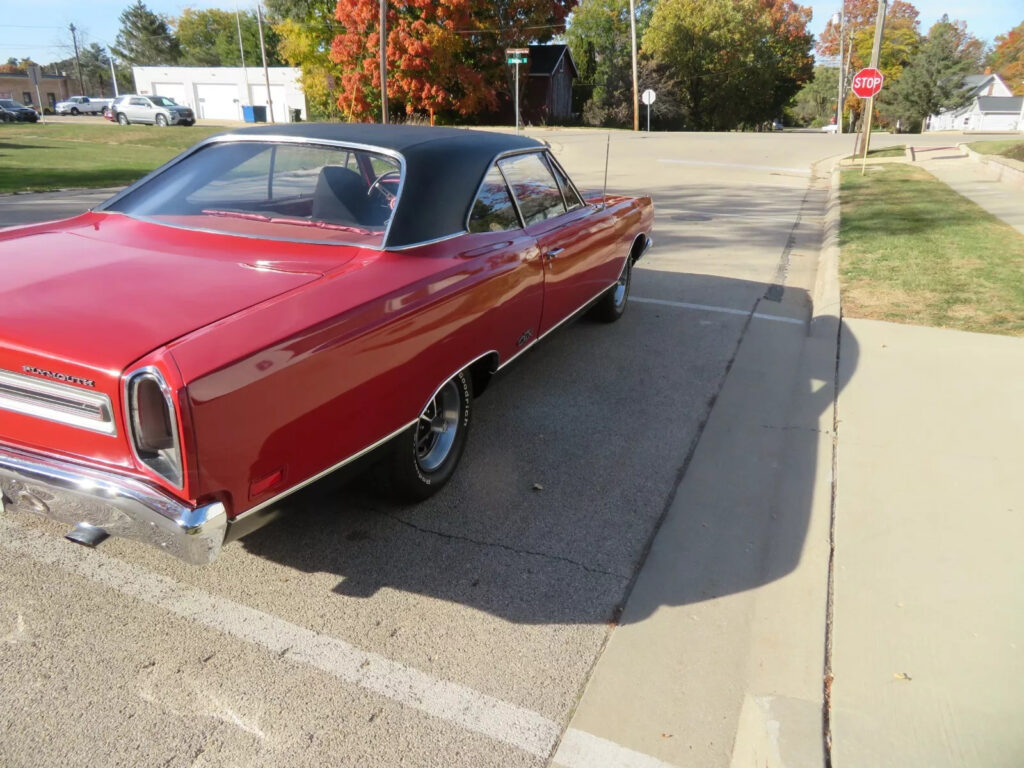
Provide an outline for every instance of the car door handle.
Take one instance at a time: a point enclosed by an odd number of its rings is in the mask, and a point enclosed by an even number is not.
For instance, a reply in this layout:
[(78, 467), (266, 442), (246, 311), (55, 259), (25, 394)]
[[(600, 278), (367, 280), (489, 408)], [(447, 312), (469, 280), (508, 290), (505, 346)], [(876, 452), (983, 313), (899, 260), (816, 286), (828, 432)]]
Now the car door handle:
[(544, 253), (544, 257), (549, 260), (554, 258), (560, 254), (565, 248), (554, 248), (549, 250)]

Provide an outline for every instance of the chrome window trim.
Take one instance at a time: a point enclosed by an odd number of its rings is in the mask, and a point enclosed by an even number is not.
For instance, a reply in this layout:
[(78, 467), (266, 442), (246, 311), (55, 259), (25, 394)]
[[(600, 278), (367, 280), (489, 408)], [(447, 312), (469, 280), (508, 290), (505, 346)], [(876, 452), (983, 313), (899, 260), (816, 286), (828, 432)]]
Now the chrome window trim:
[[(173, 399), (173, 393), (162, 373), (157, 367), (151, 365), (134, 369), (124, 377), (124, 412), (128, 435), (128, 441), (134, 458), (144, 470), (165, 481), (178, 490), (183, 490), (187, 474), (178, 426), (178, 411)], [(173, 448), (178, 456), (181, 477), (179, 483), (155, 470), (139, 455), (136, 445), (136, 436), (140, 427), (131, 408), (131, 391), (133, 380), (146, 375), (154, 377), (157, 382), (169, 410), (173, 443)]]
[(492, 158), (478, 185), (466, 214), (465, 227), (465, 232), (471, 232), (469, 225), (474, 205), (479, 197), (491, 167), (496, 168), (504, 181), (507, 193), (516, 209), (521, 229), (525, 229), (524, 221), (518, 206), (518, 202), (513, 193), (506, 177), (498, 164), (499, 160), (512, 155), (541, 151), (539, 148), (530, 148), (525, 150), (521, 149), (501, 152)]
[[(0, 369), (0, 409), (111, 436), (117, 436), (117, 426), (110, 397), (105, 394)], [(75, 401), (82, 406), (95, 408), (100, 418), (93, 418), (74, 411)], [(23, 390), (28, 394), (20, 399), (17, 392), (4, 392), (4, 387), (16, 390)], [(71, 401), (69, 405), (63, 407), (51, 400)], [(50, 404), (37, 401), (51, 399)]]
[(120, 211), (108, 211), (109, 207), (135, 191), (165, 171), (196, 153), (209, 145), (242, 142), (276, 144), (318, 145), (341, 149), (350, 149), (369, 152), (393, 158), (400, 164), (401, 180), (396, 195), (395, 213), (401, 203), (406, 180), (406, 162), (404, 156), (395, 150), (356, 142), (349, 142), (327, 139), (315, 139), (277, 134), (260, 135), (218, 134), (201, 141), (182, 154), (161, 166), (91, 210), (99, 212), (119, 214), (131, 218), (177, 229), (280, 242), (364, 248), (370, 250), (381, 251), (388, 250), (388, 240), (395, 216), (390, 217), (380, 244), (376, 245), (291, 238), (270, 237), (263, 235), (250, 235), (172, 224), (150, 217), (131, 214)]
[[(567, 208), (561, 213), (552, 217), (547, 217), (541, 221), (553, 221), (577, 210), (569, 211), (560, 186), (547, 164), (546, 159), (551, 154), (547, 148), (532, 148), (527, 150), (518, 150), (504, 153), (495, 159), (496, 164), (501, 160), (511, 156), (527, 154), (539, 154), (541, 163), (545, 166), (563, 201), (563, 206)], [(506, 185), (519, 213), (520, 221), (524, 228), (542, 223), (540, 221), (527, 225), (517, 198), (501, 166), (497, 165), (506, 181)], [(571, 184), (571, 179), (562, 171)]]
[[(570, 213), (576, 210), (580, 207), (586, 207), (587, 203), (571, 178), (564, 168), (557, 160), (551, 152), (548, 150), (545, 154), (549, 162), (554, 165), (566, 180), (579, 201), (579, 206), (566, 211)], [(568, 210), (568, 201), (565, 202)]]

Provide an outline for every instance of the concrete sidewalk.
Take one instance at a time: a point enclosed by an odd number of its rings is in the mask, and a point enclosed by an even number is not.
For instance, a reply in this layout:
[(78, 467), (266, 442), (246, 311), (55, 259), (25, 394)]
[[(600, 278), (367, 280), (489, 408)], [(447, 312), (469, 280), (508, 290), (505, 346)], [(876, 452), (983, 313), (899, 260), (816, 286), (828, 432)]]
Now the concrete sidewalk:
[[(840, 377), (848, 382), (838, 395), (838, 443), (831, 733), (835, 768), (902, 766), (1024, 766), (1024, 740), (1018, 722), (1024, 684), (1024, 502), (1024, 339), (847, 319), (840, 345)], [(856, 346), (856, 360), (845, 351)]]
[(988, 168), (982, 163), (969, 157), (947, 155), (922, 161), (918, 164), (962, 195), (1024, 234), (1024, 188), (992, 177)]

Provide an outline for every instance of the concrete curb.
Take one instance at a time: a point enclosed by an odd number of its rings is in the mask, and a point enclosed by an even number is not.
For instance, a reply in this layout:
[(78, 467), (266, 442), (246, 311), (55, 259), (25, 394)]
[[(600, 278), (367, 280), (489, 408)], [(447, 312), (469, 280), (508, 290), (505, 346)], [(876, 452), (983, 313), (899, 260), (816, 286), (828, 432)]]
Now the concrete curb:
[(981, 154), (971, 148), (965, 143), (960, 143), (956, 146), (966, 153), (968, 157), (984, 166), (989, 175), (1014, 187), (1024, 189), (1024, 164), (1011, 159), (998, 156)]
[(812, 299), (813, 312), (810, 327), (810, 334), (814, 336), (822, 336), (835, 339), (841, 316), (841, 303), (839, 273), (840, 250), (839, 245), (840, 215), (840, 168), (838, 164), (832, 167), (829, 196), (824, 221), (823, 244)]

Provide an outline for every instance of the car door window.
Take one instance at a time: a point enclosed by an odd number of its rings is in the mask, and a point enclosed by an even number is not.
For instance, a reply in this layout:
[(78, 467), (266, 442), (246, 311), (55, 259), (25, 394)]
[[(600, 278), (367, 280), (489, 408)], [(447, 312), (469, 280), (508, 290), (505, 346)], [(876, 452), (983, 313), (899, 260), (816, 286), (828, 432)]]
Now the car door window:
[(499, 161), (499, 166), (515, 196), (526, 226), (566, 213), (566, 208), (561, 191), (550, 170), (539, 154), (531, 153), (509, 157)]
[(145, 107), (148, 106), (148, 102), (144, 99), (138, 98), (134, 98), (130, 100), (130, 104), (133, 106)]
[(495, 232), (520, 228), (520, 222), (503, 176), (496, 166), (492, 166), (485, 177), (471, 211), (468, 228), (470, 232)]
[(546, 155), (546, 160), (556, 180), (561, 191), (568, 210), (573, 211), (585, 205), (568, 178), (558, 165), (550, 155)]

